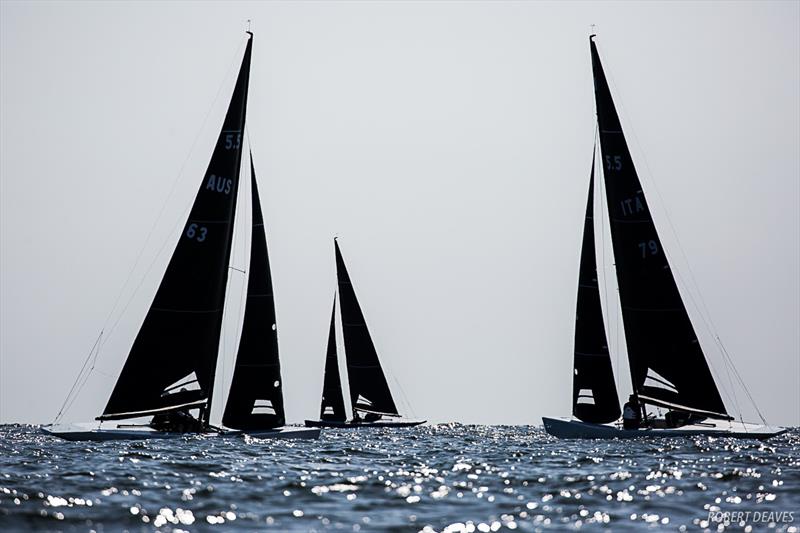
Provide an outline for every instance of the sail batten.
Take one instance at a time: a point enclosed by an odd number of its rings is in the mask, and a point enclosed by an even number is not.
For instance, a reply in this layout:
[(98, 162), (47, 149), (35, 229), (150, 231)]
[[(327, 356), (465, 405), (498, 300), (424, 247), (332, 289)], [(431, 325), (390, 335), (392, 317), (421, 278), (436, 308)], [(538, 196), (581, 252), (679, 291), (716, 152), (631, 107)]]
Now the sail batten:
[(337, 241), (334, 239), (340, 305), (342, 317), (343, 329), (351, 403), (354, 413), (358, 410), (359, 399), (368, 399), (371, 412), (382, 415), (399, 415), (393, 399), (372, 340), (366, 325), (361, 308), (358, 302)]
[[(630, 153), (603, 69), (595, 42), (590, 39), (597, 116), (607, 203), (625, 335), (633, 387), (636, 394), (656, 397), (673, 404), (685, 406), (694, 410), (715, 413), (727, 413), (677, 286), (656, 228)], [(650, 369), (673, 383), (674, 391), (655, 390), (645, 384)]]
[(606, 423), (617, 419), (621, 414), (607, 342), (602, 313), (597, 271), (593, 218), (595, 160), (593, 155), (589, 184), (589, 188), (581, 251), (576, 312), (575, 338), (574, 342), (573, 415), (584, 422), (595, 423)]
[(247, 292), (241, 337), (229, 394), (222, 420), (224, 427), (245, 430), (266, 430), (284, 425), (285, 421), (275, 309), (266, 236), (263, 226), (263, 216), (259, 197), (255, 169), (250, 155), (252, 219), (251, 248)]
[[(200, 391), (180, 391), (174, 394), (200, 394), (204, 399), (201, 406), (203, 422), (207, 424), (210, 413), (223, 312), (241, 162), (241, 133), (245, 123), (252, 41), (249, 37), (226, 115), (212, 155), (184, 227), (152, 303), (135, 339), (119, 377), (101, 417), (123, 418), (184, 408), (186, 402), (175, 403), (173, 398), (163, 396), (165, 389), (195, 373)], [(195, 398), (192, 405), (201, 402)]]

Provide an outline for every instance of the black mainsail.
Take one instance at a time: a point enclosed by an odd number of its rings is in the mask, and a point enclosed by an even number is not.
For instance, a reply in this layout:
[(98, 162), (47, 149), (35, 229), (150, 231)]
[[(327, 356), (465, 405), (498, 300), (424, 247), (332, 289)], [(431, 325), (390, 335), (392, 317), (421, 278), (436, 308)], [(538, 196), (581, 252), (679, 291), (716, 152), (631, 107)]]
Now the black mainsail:
[(322, 396), (320, 411), (320, 420), (325, 421), (342, 422), (346, 422), (346, 414), (339, 370), (335, 330), (335, 314), (336, 298), (334, 295), (334, 301), (330, 323), (329, 335), (328, 339)]
[(252, 42), (250, 33), (228, 110), (212, 156), (180, 238), (149, 310), (133, 344), (125, 364), (100, 420), (132, 418), (194, 407), (201, 407), (203, 423), (208, 424), (222, 320), (242, 153), (242, 138), (245, 122)]
[(366, 413), (374, 415), (400, 416), (397, 410), (358, 302), (337, 242), (334, 239), (338, 285), (351, 401), (354, 417), (359, 413)]
[(607, 423), (618, 419), (621, 413), (608, 347), (602, 312), (597, 273), (593, 217), (595, 160), (593, 155), (584, 227), (577, 296), (574, 353), (573, 402), (573, 415), (580, 420), (591, 423)]
[(285, 424), (285, 414), (283, 401), (274, 299), (264, 223), (258, 192), (254, 167), (251, 154), (252, 227), (249, 275), (242, 330), (230, 391), (222, 421), (225, 427), (244, 430), (258, 430), (274, 428)]
[(728, 418), (726, 410), (680, 295), (656, 229), (623, 133), (620, 122), (600, 60), (595, 42), (590, 38), (597, 115), (610, 223), (624, 327), (634, 392), (646, 403), (690, 411), (713, 417)]

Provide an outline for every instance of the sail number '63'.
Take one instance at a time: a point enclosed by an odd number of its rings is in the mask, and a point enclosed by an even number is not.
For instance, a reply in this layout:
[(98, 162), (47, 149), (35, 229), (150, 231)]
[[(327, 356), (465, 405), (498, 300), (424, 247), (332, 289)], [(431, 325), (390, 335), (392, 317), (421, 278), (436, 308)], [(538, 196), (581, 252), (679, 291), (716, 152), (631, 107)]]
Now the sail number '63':
[(200, 226), (196, 223), (191, 223), (187, 228), (185, 235), (187, 238), (196, 240), (198, 242), (203, 242), (206, 238), (207, 232), (207, 228), (203, 226)]

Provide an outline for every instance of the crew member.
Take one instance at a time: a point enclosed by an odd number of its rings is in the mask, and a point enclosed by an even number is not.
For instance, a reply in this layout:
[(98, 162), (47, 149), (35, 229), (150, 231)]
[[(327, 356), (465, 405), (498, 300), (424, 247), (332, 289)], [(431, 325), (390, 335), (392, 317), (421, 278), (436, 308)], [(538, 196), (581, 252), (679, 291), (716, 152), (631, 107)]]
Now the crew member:
[(627, 403), (625, 403), (623, 409), (623, 429), (639, 429), (641, 422), (641, 411), (639, 402), (635, 394), (631, 394)]

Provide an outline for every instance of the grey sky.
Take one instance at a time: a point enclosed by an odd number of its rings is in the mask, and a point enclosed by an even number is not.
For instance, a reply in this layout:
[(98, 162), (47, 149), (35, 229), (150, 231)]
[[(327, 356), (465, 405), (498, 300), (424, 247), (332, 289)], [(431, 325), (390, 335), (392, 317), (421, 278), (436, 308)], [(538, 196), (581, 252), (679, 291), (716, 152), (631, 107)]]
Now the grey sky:
[[(541, 415), (569, 415), (573, 329), (579, 250), (594, 130), (594, 107), (588, 40), (589, 24), (597, 24), (598, 42), (635, 160), (673, 267), (690, 286), (680, 286), (706, 352), (723, 385), (729, 383), (719, 351), (694, 302), (704, 301), (719, 335), (769, 422), (800, 426), (800, 40), (800, 5), (796, 2), (631, 3), (455, 2), (429, 3), (1, 2), (0, 12), (0, 422), (52, 421), (141, 251), (141, 256), (107, 328), (121, 318), (101, 351), (94, 374), (66, 419), (89, 420), (101, 411), (159, 281), (211, 153), (243, 50), (245, 21), (252, 18), (255, 33), (248, 124), (266, 220), (273, 272), (288, 420), (297, 421), (317, 415), (334, 274), (332, 236), (337, 233), (371, 332), (397, 398), (399, 381), (417, 416), (436, 421), (539, 424)], [(225, 329), (224, 375), (229, 380), (238, 324), (233, 313)], [(623, 341), (613, 316), (608, 331), (612, 350)], [(241, 241), (235, 249), (234, 265), (247, 264)], [(230, 293), (240, 295), (245, 280), (232, 276)], [(757, 420), (738, 389), (747, 419)]]

